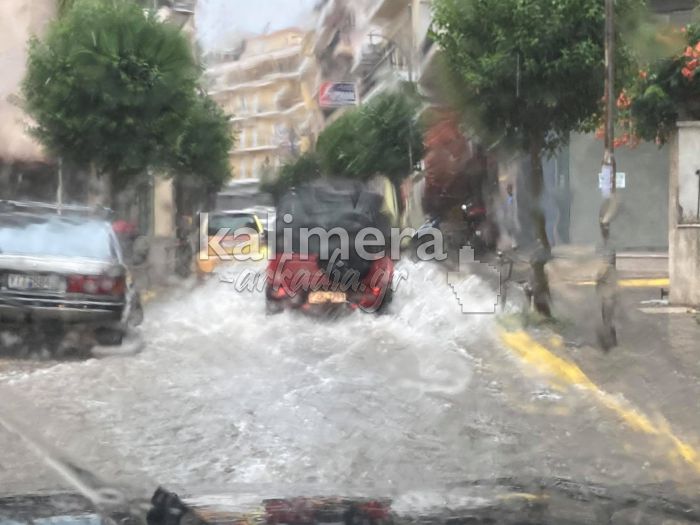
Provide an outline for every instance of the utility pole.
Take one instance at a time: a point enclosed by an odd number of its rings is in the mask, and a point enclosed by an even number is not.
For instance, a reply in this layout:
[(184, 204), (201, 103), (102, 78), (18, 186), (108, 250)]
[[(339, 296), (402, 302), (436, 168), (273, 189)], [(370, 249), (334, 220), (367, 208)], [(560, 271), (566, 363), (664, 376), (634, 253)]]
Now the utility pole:
[[(606, 175), (606, 170), (612, 170), (610, 180), (609, 188), (604, 188), (605, 195), (609, 198), (612, 197), (616, 190), (616, 166), (614, 154), (614, 125), (615, 103), (615, 90), (614, 81), (615, 63), (614, 4), (614, 0), (605, 0), (605, 95), (606, 99), (605, 116), (605, 133), (604, 137), (605, 145), (605, 149), (603, 161), (603, 174)], [(607, 182), (605, 176), (603, 183)]]
[(601, 319), (602, 323), (598, 335), (599, 342), (604, 350), (609, 350), (617, 345), (616, 330), (614, 324), (617, 282), (615, 249), (610, 244), (610, 227), (617, 209), (616, 188), (616, 164), (614, 152), (615, 88), (615, 63), (614, 0), (605, 0), (605, 120), (605, 128), (604, 139), (605, 148), (601, 170), (601, 188), (604, 198), (599, 215), (599, 223), (603, 244), (604, 265), (598, 276), (596, 286), (601, 303)]

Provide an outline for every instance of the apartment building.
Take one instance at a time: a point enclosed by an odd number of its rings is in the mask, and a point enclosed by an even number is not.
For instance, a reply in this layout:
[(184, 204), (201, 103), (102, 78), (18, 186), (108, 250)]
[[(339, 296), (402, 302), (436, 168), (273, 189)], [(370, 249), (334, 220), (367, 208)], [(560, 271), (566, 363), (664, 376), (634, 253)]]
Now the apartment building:
[(406, 82), (418, 83), (429, 80), (428, 70), (434, 62), (435, 52), (431, 48), (428, 30), (431, 20), (431, 0), (323, 0), (316, 5), (317, 21), (313, 51), (319, 66), (316, 94), (320, 95), (320, 86), (329, 82), (354, 84), (356, 95), (355, 100), (348, 103), (323, 108), (327, 123), (332, 121), (350, 106), (364, 103), (384, 90), (395, 88)]
[(231, 162), (235, 179), (260, 179), (268, 176), (287, 159), (307, 151), (313, 144), (319, 127), (317, 107), (314, 102), (311, 87), (316, 74), (314, 62), (305, 50), (310, 40), (301, 29), (291, 28), (246, 39), (236, 51), (209, 57), (210, 66), (206, 70), (209, 93), (231, 117), (231, 126), (236, 138), (235, 146), (231, 153)]

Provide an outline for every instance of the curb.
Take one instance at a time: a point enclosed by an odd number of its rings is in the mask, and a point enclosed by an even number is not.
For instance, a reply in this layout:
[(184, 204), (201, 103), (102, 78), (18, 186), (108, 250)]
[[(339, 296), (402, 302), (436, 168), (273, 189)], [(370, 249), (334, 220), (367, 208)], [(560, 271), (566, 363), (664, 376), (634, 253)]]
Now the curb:
[[(642, 278), (628, 278), (618, 279), (617, 284), (619, 288), (661, 288), (670, 286), (670, 279), (666, 277), (646, 277)], [(582, 280), (578, 281), (564, 281), (565, 284), (572, 284), (578, 286), (595, 286), (597, 283), (593, 280)]]
[(624, 399), (620, 394), (609, 392), (597, 384), (572, 360), (562, 356), (560, 351), (556, 351), (549, 347), (555, 347), (560, 350), (565, 344), (556, 331), (551, 331), (549, 344), (541, 342), (524, 329), (511, 330), (502, 327), (499, 335), (502, 343), (523, 366), (535, 371), (549, 380), (553, 388), (560, 390), (567, 390), (574, 393), (581, 392), (588, 396), (597, 404), (606, 409), (633, 431), (658, 439), (657, 444), (664, 449), (667, 456), (680, 459), (694, 471), (700, 473), (700, 450), (693, 447), (695, 440), (689, 441), (677, 435), (665, 418), (653, 418), (646, 414), (638, 407)]

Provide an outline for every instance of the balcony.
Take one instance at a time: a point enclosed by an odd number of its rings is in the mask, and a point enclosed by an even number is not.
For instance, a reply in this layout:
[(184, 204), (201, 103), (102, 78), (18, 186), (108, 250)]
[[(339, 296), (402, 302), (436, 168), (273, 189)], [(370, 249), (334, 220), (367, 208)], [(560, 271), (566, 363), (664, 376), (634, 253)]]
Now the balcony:
[(355, 63), (352, 72), (361, 78), (364, 78), (370, 74), (382, 61), (386, 59), (387, 53), (390, 51), (385, 43), (374, 43), (370, 41), (363, 46)]
[(288, 72), (282, 72), (269, 74), (262, 77), (258, 80), (244, 80), (240, 81), (235, 78), (228, 78), (220, 80), (209, 92), (210, 95), (217, 95), (223, 93), (233, 93), (239, 91), (249, 91), (270, 86), (281, 81), (290, 80), (297, 80), (302, 76), (303, 70)]
[(399, 47), (393, 42), (384, 41), (380, 44), (371, 44), (361, 56), (360, 62), (355, 65), (354, 73), (362, 79), (360, 90), (361, 99), (365, 100), (368, 93), (378, 88), (382, 89), (389, 86), (412, 80), (411, 68), (408, 60), (400, 51)]
[(303, 102), (299, 101), (287, 108), (283, 108), (263, 109), (258, 112), (252, 112), (249, 110), (238, 110), (235, 112), (235, 116), (230, 119), (230, 122), (235, 123), (239, 123), (255, 119), (260, 119), (271, 118), (290, 115), (302, 110), (306, 110), (306, 106)]
[(229, 151), (229, 155), (238, 155), (242, 154), (258, 152), (273, 151), (278, 149), (280, 145), (274, 144), (268, 144), (264, 145), (252, 146), (237, 148), (233, 150)]
[(301, 63), (302, 49), (300, 45), (296, 45), (258, 55), (246, 56), (245, 52), (238, 60), (214, 64), (208, 68), (207, 73), (208, 77), (215, 77), (224, 76), (228, 79), (241, 82), (247, 80), (257, 79), (267, 74), (280, 73), (286, 73), (297, 71)]

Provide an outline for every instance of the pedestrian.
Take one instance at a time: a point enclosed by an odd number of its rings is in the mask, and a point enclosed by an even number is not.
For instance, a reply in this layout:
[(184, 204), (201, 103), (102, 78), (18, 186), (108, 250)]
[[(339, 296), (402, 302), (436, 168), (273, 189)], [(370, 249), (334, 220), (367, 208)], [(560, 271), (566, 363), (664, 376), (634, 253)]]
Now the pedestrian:
[(517, 249), (517, 242), (520, 231), (520, 226), (517, 214), (517, 205), (514, 193), (514, 188), (512, 183), (508, 182), (506, 186), (506, 193), (502, 208), (502, 222), (512, 249)]

